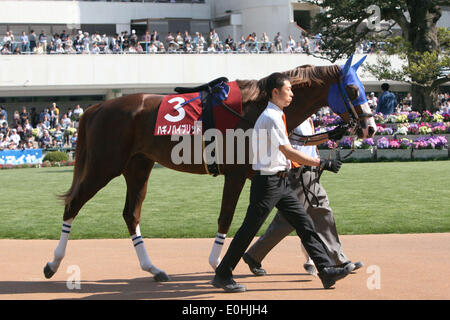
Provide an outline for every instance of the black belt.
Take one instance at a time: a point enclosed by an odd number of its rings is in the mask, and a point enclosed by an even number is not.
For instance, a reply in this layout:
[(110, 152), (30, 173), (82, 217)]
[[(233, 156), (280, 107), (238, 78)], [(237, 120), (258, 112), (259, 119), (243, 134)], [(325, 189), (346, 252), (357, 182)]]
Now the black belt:
[(282, 178), (287, 178), (289, 171), (285, 170), (286, 171), (280, 171), (276, 173), (276, 175)]
[[(277, 176), (283, 178), (287, 178), (289, 173), (289, 171), (287, 170), (283, 170), (285, 171), (280, 171), (276, 173), (272, 174), (269, 175), (271, 176)], [(256, 175), (262, 175), (262, 174), (260, 170), (258, 170), (257, 172), (256, 170)], [(266, 175), (268, 175), (267, 173)]]

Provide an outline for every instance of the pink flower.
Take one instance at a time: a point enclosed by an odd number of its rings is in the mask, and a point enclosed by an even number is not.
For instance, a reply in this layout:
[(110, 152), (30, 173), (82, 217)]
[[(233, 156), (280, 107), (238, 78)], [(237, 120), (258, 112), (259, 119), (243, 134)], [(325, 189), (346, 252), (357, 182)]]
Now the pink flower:
[(389, 147), (395, 149), (396, 149), (400, 148), (400, 144), (397, 140), (393, 139), (394, 140), (390, 140), (389, 143)]

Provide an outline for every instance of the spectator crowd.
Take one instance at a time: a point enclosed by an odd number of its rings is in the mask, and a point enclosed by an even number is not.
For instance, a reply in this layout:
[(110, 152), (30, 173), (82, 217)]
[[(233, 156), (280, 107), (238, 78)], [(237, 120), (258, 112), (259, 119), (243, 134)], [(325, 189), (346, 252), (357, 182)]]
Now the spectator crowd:
[[(19, 150), (40, 148), (45, 150), (58, 149), (75, 149), (77, 140), (77, 130), (80, 118), (84, 111), (82, 107), (78, 104), (73, 108), (69, 108), (67, 112), (61, 115), (58, 107), (56, 103), (52, 103), (51, 108), (45, 108), (39, 112), (34, 107), (29, 110), (24, 106), (20, 112), (17, 109), (12, 116), (12, 120), (8, 122), (8, 115), (5, 107), (0, 105), (0, 151), (5, 150)], [(396, 102), (395, 113), (404, 112), (410, 112), (412, 99), (411, 95), (409, 92), (405, 97), (401, 98), (396, 97)], [(439, 105), (439, 111), (443, 113), (450, 113), (450, 94), (447, 92), (443, 92), (438, 95)], [(378, 111), (379, 97), (373, 92), (367, 94), (368, 103), (374, 114)], [(324, 107), (317, 112), (312, 119), (319, 119), (332, 113), (328, 107)]]
[[(7, 31), (4, 37), (0, 39), (0, 54), (96, 54), (107, 53), (111, 54), (134, 53), (304, 53), (311, 54), (321, 52), (321, 34), (311, 35), (304, 33), (296, 40), (290, 34), (285, 40), (279, 31), (272, 39), (264, 31), (259, 38), (254, 31), (246, 36), (242, 35), (239, 39), (234, 39), (229, 34), (225, 39), (221, 39), (214, 28), (207, 35), (197, 31), (193, 35), (187, 31), (168, 32), (167, 36), (161, 37), (157, 30), (147, 31), (140, 38), (133, 29), (130, 34), (126, 31), (110, 36), (96, 32), (92, 34), (78, 30), (75, 35), (69, 35), (65, 30), (60, 34), (47, 35), (43, 30), (39, 34), (32, 29), (28, 35), (24, 30), (21, 35), (16, 37), (12, 31)], [(357, 53), (372, 53), (383, 45), (369, 41), (364, 41), (356, 47)]]
[(45, 150), (52, 149), (75, 149), (77, 140), (77, 131), (79, 118), (83, 113), (83, 109), (78, 104), (74, 109), (69, 108), (67, 113), (60, 115), (58, 106), (54, 102), (50, 108), (44, 108), (40, 113), (33, 106), (29, 113), (25, 105), (20, 112), (17, 109), (12, 116), (12, 120), (8, 122), (8, 114), (4, 106), (0, 106), (0, 151), (5, 150), (21, 150), (41, 148)]

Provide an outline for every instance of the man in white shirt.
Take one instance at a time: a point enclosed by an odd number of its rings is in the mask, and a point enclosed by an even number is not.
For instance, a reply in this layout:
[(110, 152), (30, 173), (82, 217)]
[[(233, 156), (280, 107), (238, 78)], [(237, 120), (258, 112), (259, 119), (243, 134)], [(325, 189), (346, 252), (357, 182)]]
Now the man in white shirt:
[(325, 169), (337, 172), (341, 164), (335, 160), (322, 160), (304, 154), (293, 148), (290, 143), (287, 134), (283, 109), (291, 104), (293, 95), (289, 77), (280, 73), (274, 73), (266, 79), (266, 89), (269, 99), (268, 105), (256, 122), (252, 139), (252, 145), (257, 144), (253, 166), (256, 173), (252, 179), (250, 191), (250, 201), (245, 218), (242, 225), (234, 237), (224, 257), (215, 272), (215, 276), (211, 283), (215, 287), (223, 289), (227, 292), (243, 292), (247, 289), (233, 280), (232, 272), (264, 221), (275, 206), (281, 211), (285, 219), (294, 227), (306, 250), (313, 260), (318, 270), (324, 288), (328, 289), (338, 280), (349, 274), (351, 270), (342, 267), (336, 268), (327, 253), (325, 245), (316, 232), (312, 221), (291, 187), (287, 178), (287, 173), (291, 166), (291, 161), (314, 167), (320, 166)]
[(80, 120), (79, 119), (83, 113), (84, 112), (82, 108), (81, 108), (79, 104), (78, 103), (73, 111), (73, 114), (76, 120)]
[[(329, 205), (327, 193), (319, 181), (319, 175), (317, 167), (304, 166), (295, 170), (289, 171), (289, 177), (292, 187), (295, 191), (301, 202), (312, 219), (317, 232), (326, 246), (329, 254), (336, 265), (347, 266), (353, 270), (361, 268), (363, 264), (359, 262), (352, 263), (346, 256), (342, 250), (342, 246), (338, 234), (332, 210)], [(244, 261), (249, 265), (250, 269), (255, 275), (260, 276), (265, 275), (266, 271), (261, 268), (261, 262), (270, 251), (285, 237), (291, 233), (294, 229), (283, 216), (279, 210), (263, 236), (262, 235), (243, 256)], [(297, 137), (314, 135), (314, 127), (312, 119), (310, 117), (292, 131), (295, 135), (290, 137), (290, 141), (293, 148), (302, 152), (312, 157), (317, 158), (318, 154), (316, 145), (327, 141), (327, 138), (310, 143), (305, 144)], [(312, 275), (316, 275), (317, 273), (314, 263), (305, 251), (307, 257), (307, 261), (304, 265), (305, 270)], [(337, 140), (341, 139), (345, 132), (338, 129), (329, 131), (328, 136), (329, 139)]]
[(11, 132), (10, 138), (9, 136), (10, 141), (13, 141), (16, 146), (18, 145), (21, 139), (19, 134), (17, 134), (17, 130), (16, 129), (12, 129)]

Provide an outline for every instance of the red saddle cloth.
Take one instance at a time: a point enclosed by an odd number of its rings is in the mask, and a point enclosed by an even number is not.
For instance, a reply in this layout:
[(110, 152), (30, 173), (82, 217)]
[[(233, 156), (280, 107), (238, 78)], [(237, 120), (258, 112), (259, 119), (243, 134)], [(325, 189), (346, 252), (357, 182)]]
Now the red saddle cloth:
[[(164, 97), (160, 105), (157, 118), (154, 135), (187, 135), (202, 134), (201, 118), (202, 114), (202, 109), (200, 93), (196, 93), (178, 94), (168, 95)], [(226, 129), (234, 129), (240, 119), (222, 106), (218, 105), (213, 107), (213, 112), (216, 128), (225, 134)], [(241, 114), (242, 110), (242, 99), (240, 89), (235, 81), (226, 83), (230, 88), (228, 98), (222, 102), (235, 111)]]

